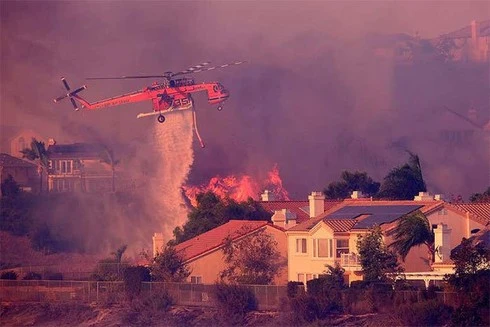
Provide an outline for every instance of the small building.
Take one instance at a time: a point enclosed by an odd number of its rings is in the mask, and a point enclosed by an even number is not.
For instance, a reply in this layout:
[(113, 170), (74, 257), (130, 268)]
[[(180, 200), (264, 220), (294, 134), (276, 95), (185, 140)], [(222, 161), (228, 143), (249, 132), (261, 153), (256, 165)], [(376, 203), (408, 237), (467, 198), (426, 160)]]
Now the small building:
[(40, 180), (41, 176), (37, 172), (37, 165), (34, 164), (25, 160), (20, 159), (5, 153), (0, 153), (0, 181), (2, 182), (10, 176), (14, 179), (17, 184), (25, 191), (39, 192), (39, 190), (41, 181)]
[[(287, 263), (286, 237), (284, 230), (264, 221), (231, 220), (226, 223), (182, 243), (178, 244), (175, 248), (179, 254), (181, 254), (191, 271), (191, 275), (188, 278), (188, 282), (211, 284), (219, 280), (220, 272), (226, 268), (223, 250), (227, 238), (231, 238), (231, 242), (242, 242), (253, 236), (260, 231), (264, 231), (273, 237), (277, 244), (277, 249), (281, 256), (284, 263), (284, 267), (274, 281), (275, 285), (285, 285), (287, 282)], [(156, 233), (153, 238), (154, 242), (154, 251), (158, 252), (164, 246), (162, 234)]]
[(114, 172), (109, 159), (110, 155), (105, 147), (99, 144), (78, 143), (57, 145), (54, 141), (47, 148), (49, 161), (48, 178), (48, 190), (54, 192), (71, 192), (75, 191), (90, 192), (107, 192), (113, 190), (114, 177)]

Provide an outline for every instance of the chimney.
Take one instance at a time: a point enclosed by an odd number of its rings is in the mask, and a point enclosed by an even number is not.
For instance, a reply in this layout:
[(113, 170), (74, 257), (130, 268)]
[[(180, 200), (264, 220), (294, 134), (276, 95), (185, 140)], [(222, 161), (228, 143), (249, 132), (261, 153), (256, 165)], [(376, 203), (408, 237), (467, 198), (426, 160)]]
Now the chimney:
[(476, 20), (472, 20), (474, 21), (471, 21), (471, 38), (474, 45), (477, 45), (480, 34), (479, 36), (479, 25), (477, 21)]
[(315, 217), (323, 213), (324, 211), (324, 203), (325, 197), (323, 193), (321, 192), (313, 192), (308, 196), (309, 202), (309, 214), (310, 218)]
[(153, 257), (155, 257), (162, 251), (164, 244), (164, 242), (163, 233), (154, 233), (153, 238), (152, 236), (153, 248)]
[(441, 263), (446, 262), (450, 259), (451, 247), (451, 242), (450, 238), (451, 234), (451, 229), (449, 229), (447, 225), (442, 223), (437, 224), (433, 229), (434, 233), (434, 244), (436, 251), (434, 258), (434, 263)]
[(414, 201), (430, 201), (435, 199), (427, 192), (419, 192), (419, 195), (414, 197)]
[(276, 210), (273, 215), (271, 219), (274, 225), (277, 226), (281, 227), (285, 229), (288, 229), (296, 225), (296, 214), (291, 212), (289, 209), (282, 209), (280, 210)]
[(261, 198), (263, 202), (276, 201), (275, 195), (270, 191), (269, 190), (265, 190), (261, 195)]
[(439, 201), (444, 201), (444, 195), (442, 194), (435, 194), (434, 196), (434, 200)]
[(354, 199), (360, 199), (364, 197), (363, 193), (360, 191), (353, 191), (351, 195), (351, 198)]

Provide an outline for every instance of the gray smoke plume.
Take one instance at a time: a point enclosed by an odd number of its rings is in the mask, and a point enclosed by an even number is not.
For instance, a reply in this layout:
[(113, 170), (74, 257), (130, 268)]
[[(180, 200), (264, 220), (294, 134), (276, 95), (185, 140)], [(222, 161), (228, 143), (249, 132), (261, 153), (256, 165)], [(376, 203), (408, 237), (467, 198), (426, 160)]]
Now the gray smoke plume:
[[(444, 107), (465, 116), (473, 106), (481, 123), (490, 117), (488, 64), (431, 62), (400, 66), (391, 60), (377, 56), (372, 47), (372, 35), (409, 35), (429, 39), (464, 27), (474, 20), (488, 20), (490, 3), (483, 1), (448, 2), (385, 2), (276, 2), (105, 2), (1, 1), (0, 121), (3, 140), (9, 127), (32, 129), (61, 143), (98, 141), (112, 147), (122, 162), (120, 166), (141, 184), (156, 179), (165, 160), (176, 160), (171, 167), (180, 167), (179, 184), (191, 164), (187, 183), (201, 185), (215, 175), (248, 174), (261, 180), (276, 162), (291, 198), (304, 199), (311, 190), (320, 190), (338, 177), (343, 169), (366, 171), (379, 182), (392, 167), (407, 161), (406, 150), (419, 154), (429, 192), (468, 195), (488, 188), (489, 152), (483, 129), (474, 129), (475, 138), (466, 145), (440, 138), (467, 124)], [(151, 103), (139, 103), (90, 112), (72, 112), (69, 102), (54, 104), (51, 100), (64, 92), (60, 77), (65, 76), (72, 87), (89, 86), (79, 95), (93, 101), (144, 88), (154, 82), (141, 80), (87, 83), (84, 77), (164, 73), (169, 70), (177, 71), (207, 60), (215, 65), (245, 59), (248, 64), (192, 76), (197, 82), (220, 81), (232, 94), (220, 113), (207, 103), (204, 95), (195, 96), (200, 131), (208, 147), (195, 150), (193, 164), (187, 152), (179, 163), (182, 147), (165, 144), (165, 159), (153, 144), (151, 131), (156, 123), (152, 118), (135, 120), (136, 113), (151, 111)], [(144, 219), (131, 228), (149, 242), (153, 231), (174, 229), (176, 221), (170, 220), (165, 227), (161, 220), (148, 218), (156, 207), (152, 193), (141, 188), (138, 195), (147, 197)], [(172, 197), (180, 203), (176, 192)]]

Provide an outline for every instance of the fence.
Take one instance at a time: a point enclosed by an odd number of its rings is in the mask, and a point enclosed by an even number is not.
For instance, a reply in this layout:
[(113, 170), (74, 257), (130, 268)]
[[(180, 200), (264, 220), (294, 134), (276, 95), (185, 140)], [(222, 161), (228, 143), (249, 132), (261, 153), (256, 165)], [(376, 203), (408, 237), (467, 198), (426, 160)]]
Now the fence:
[[(56, 281), (40, 280), (0, 280), (0, 301), (27, 302), (47, 302), (64, 301), (82, 302), (121, 303), (127, 299), (126, 291), (124, 282), (69, 281), (63, 280)], [(177, 305), (187, 305), (215, 307), (216, 303), (214, 285), (181, 283), (142, 282), (141, 295), (150, 295), (165, 291), (169, 293)], [(246, 285), (255, 295), (260, 310), (274, 310), (279, 308), (281, 298), (287, 297), (287, 286), (261, 285)]]

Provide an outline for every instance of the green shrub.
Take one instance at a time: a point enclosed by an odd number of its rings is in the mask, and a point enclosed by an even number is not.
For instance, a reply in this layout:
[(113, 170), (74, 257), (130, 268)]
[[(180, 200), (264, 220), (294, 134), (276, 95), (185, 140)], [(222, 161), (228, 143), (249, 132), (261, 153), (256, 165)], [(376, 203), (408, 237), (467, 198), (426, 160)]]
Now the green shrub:
[(124, 269), (123, 277), (126, 293), (131, 301), (135, 296), (140, 295), (143, 281), (150, 281), (151, 277), (149, 268), (142, 266), (131, 266)]
[(246, 315), (249, 312), (257, 309), (257, 301), (253, 292), (248, 287), (232, 284), (234, 285), (219, 283), (215, 285), (215, 293), (217, 301), (218, 309), (220, 313), (219, 319), (223, 319), (224, 324), (235, 325), (241, 325), (244, 323)]
[(146, 326), (153, 325), (153, 319), (168, 312), (171, 307), (174, 303), (174, 301), (167, 291), (161, 291), (144, 297), (143, 299), (136, 299), (132, 301), (128, 309), (123, 316), (123, 320), (124, 324), (135, 326)]
[(301, 294), (291, 299), (290, 300), (291, 318), (293, 325), (301, 325), (306, 323), (310, 323), (314, 321), (318, 318), (319, 306), (317, 300), (313, 296), (306, 294)]
[(28, 272), (23, 278), (23, 280), (40, 280), (42, 279), (42, 275), (38, 273), (34, 272)]
[(304, 290), (304, 283), (302, 282), (293, 281), (289, 281), (287, 285), (287, 294), (288, 298), (292, 298), (296, 296), (299, 292)]
[(11, 270), (9, 271), (4, 272), (0, 275), (0, 279), (11, 280), (16, 280), (18, 278), (18, 274), (14, 271)]
[(401, 321), (408, 326), (438, 326), (445, 325), (449, 320), (451, 316), (451, 308), (435, 300), (431, 300), (427, 301), (423, 301), (415, 303), (404, 304), (396, 308), (396, 312)]

